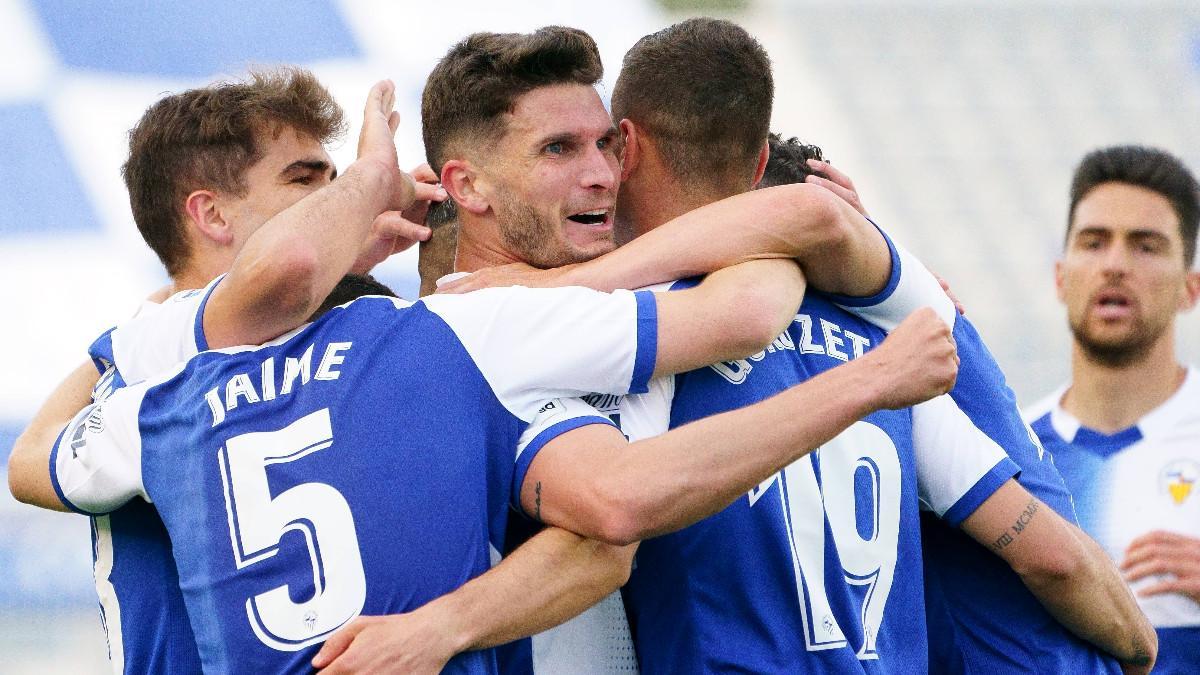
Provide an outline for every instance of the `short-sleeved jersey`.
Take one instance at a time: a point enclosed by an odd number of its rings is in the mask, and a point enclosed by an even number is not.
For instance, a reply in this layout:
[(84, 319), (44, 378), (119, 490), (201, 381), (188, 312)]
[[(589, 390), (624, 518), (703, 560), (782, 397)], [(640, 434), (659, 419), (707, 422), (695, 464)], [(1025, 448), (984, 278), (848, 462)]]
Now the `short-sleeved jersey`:
[[(1068, 631), (1048, 613), (1009, 566), (993, 553), (944, 520), (923, 513), (922, 533), (926, 570), (926, 602), (930, 640), (930, 671), (934, 673), (993, 673), (998, 668), (1011, 673), (1071, 672), (1085, 673), (1120, 673), (1117, 662)], [(1021, 417), (1016, 398), (979, 334), (965, 316), (954, 314), (953, 333), (960, 359), (959, 374), (950, 396), (976, 427), (1000, 445), (1021, 470), (1018, 483), (1070, 522), (1076, 522), (1072, 501), (1050, 453), (1046, 453)], [(839, 303), (889, 329), (920, 306), (945, 302), (945, 295), (937, 281), (915, 257), (889, 240), (893, 258), (891, 280), (879, 295), (869, 298), (837, 298)]]
[[(1200, 370), (1190, 368), (1180, 389), (1168, 400), (1138, 420), (1135, 425), (1110, 435), (1086, 427), (1060, 406), (1066, 386), (1027, 410), (1025, 415), (1048, 452), (1052, 453), (1074, 498), (1080, 524), (1119, 564), (1133, 540), (1153, 530), (1165, 530), (1200, 539), (1200, 408)], [(1159, 635), (1159, 653), (1154, 673), (1176, 674), (1200, 672), (1200, 604), (1181, 594), (1166, 594), (1136, 598)], [(1152, 576), (1133, 585), (1134, 592), (1158, 580)]]
[[(199, 655), (185, 609), (168, 535), (155, 508), (139, 497), (108, 514), (92, 517), (91, 528), (94, 575), (113, 671), (117, 673), (200, 673)], [(93, 401), (102, 401), (129, 381), (137, 383), (203, 350), (203, 333), (200, 329), (201, 306), (211, 287), (176, 294), (161, 304), (145, 302), (131, 319), (102, 334), (89, 348), (89, 355), (101, 375), (93, 391)]]
[[(503, 539), (517, 467), (553, 437), (584, 424), (609, 422), (602, 417), (574, 412), (575, 401), (554, 399), (597, 389), (614, 393), (642, 390), (654, 366), (657, 328), (653, 295), (624, 293), (609, 296), (579, 289), (535, 290), (514, 288), (427, 299), (415, 304), (384, 298), (364, 298), (330, 312), (319, 321), (264, 346), (201, 353), (167, 376), (129, 387), (80, 414), (64, 431), (52, 460), (52, 478), (64, 501), (88, 512), (103, 513), (138, 494), (155, 504), (170, 534), (184, 597), (205, 672), (306, 672), (319, 642), (357, 615), (405, 612), (452, 590), (488, 568)], [(494, 653), (482, 650), (461, 655), (449, 662), (446, 672), (495, 672)]]
[[(642, 542), (625, 596), (642, 671), (657, 673), (740, 672), (771, 673), (924, 672), (927, 664), (918, 511), (924, 507), (957, 524), (1017, 471), (999, 448), (976, 430), (946, 396), (912, 408), (874, 412), (817, 450), (784, 469), (717, 514), (685, 529)], [(670, 427), (755, 403), (867, 352), (884, 340), (885, 332), (810, 292), (790, 327), (763, 353), (653, 382), (647, 395), (627, 397), (620, 407), (622, 427), (632, 439), (663, 432), (666, 426), (659, 411), (668, 406)]]

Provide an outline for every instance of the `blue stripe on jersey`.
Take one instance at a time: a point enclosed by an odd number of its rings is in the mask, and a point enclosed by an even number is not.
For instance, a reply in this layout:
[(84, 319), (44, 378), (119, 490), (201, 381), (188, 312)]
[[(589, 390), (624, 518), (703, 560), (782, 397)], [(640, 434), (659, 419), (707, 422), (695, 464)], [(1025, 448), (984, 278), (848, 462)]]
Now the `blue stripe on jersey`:
[(1153, 671), (1155, 675), (1195, 675), (1200, 668), (1200, 627), (1187, 627), (1165, 628), (1156, 628), (1159, 640), (1159, 654)]
[(512, 484), (511, 505), (519, 512), (528, 516), (522, 507), (520, 497), (523, 484), (530, 465), (537, 454), (548, 442), (567, 432), (578, 428), (595, 424), (605, 424), (616, 427), (612, 420), (607, 417), (596, 415), (570, 418), (554, 424), (539, 432), (535, 438), (526, 445), (516, 462)]
[(94, 340), (88, 350), (89, 356), (100, 374), (103, 375), (110, 366), (114, 365), (113, 358), (112, 335), (116, 328), (114, 327), (107, 330)]
[(637, 306), (637, 350), (629, 393), (634, 394), (648, 392), (648, 384), (655, 368), (657, 355), (657, 304), (653, 292), (637, 291), (635, 295)]
[(81, 509), (71, 502), (66, 496), (62, 489), (56, 468), (58, 452), (65, 433), (70, 424), (58, 434), (51, 451), (49, 459), (49, 467), (51, 482), (53, 488), (57, 496), (63, 505), (73, 512), (88, 516), (97, 515)]
[[(1119, 673), (1116, 661), (1071, 634), (1046, 611), (1007, 564), (984, 547), (939, 519), (922, 517), (922, 533), (925, 562), (927, 621), (931, 640), (930, 667), (932, 673), (1053, 672)], [(1076, 522), (1075, 506), (1052, 456), (1035, 441), (1021, 419), (1015, 397), (993, 357), (969, 320), (957, 315), (953, 331), (960, 358), (960, 371), (951, 397), (973, 423), (1006, 451), (1010, 458), (1020, 469), (1018, 483), (1070, 522)]]
[(204, 317), (206, 305), (210, 298), (212, 293), (223, 279), (223, 277), (210, 287), (197, 292), (203, 292), (204, 296), (199, 304), (194, 321), (194, 335), (197, 351), (198, 352), (208, 351), (209, 347), (204, 331)]
[(1003, 458), (991, 469), (949, 509), (942, 516), (947, 525), (957, 527), (997, 490), (1001, 486), (1011, 478), (1015, 478), (1020, 471), (1016, 464), (1007, 458)]
[(1081, 426), (1076, 433), (1073, 443), (1078, 448), (1095, 454), (1105, 458), (1109, 457), (1142, 440), (1143, 435), (1136, 425), (1112, 434), (1108, 434)]
[[(205, 669), (212, 672), (308, 672), (321, 639), (356, 614), (378, 615), (409, 611), (456, 588), (490, 567), (490, 544), (504, 541), (516, 444), (525, 425), (503, 406), (449, 326), (420, 302), (400, 311), (388, 300), (366, 298), (334, 310), (281, 343), (229, 354), (205, 352), (192, 359), (179, 375), (148, 390), (140, 410), (144, 483), (165, 523), (173, 538), (181, 585)], [(247, 373), (257, 401), (244, 396), (216, 426), (205, 392), (226, 393), (229, 380)], [(493, 673), (497, 667), (493, 650), (460, 654), (445, 666), (449, 673)], [(297, 378), (293, 388), (259, 386), (265, 369), (280, 379), (290, 358), (294, 369), (311, 346), (312, 378)], [(347, 343), (334, 377), (317, 378), (317, 364), (332, 343)], [(349, 605), (325, 605), (317, 597), (352, 600)], [(273, 358), (274, 370), (261, 367)]]

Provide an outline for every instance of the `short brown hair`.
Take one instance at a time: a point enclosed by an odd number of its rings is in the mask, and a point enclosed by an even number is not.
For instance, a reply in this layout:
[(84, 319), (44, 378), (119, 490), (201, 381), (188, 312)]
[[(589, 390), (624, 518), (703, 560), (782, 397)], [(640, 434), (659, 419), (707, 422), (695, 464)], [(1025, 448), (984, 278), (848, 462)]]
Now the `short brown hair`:
[(251, 72), (246, 80), (222, 82), (168, 96), (152, 105), (129, 133), (129, 156), (122, 169), (135, 222), (144, 239), (172, 276), (180, 272), (189, 255), (182, 205), (188, 194), (198, 189), (213, 189), (237, 195), (245, 194), (244, 172), (262, 157), (258, 141), (262, 133), (280, 134), (287, 127), (312, 137), (324, 144), (344, 133), (343, 110), (310, 72), (295, 67)]
[(427, 161), (439, 175), (455, 144), (465, 141), (477, 142), (495, 140), (504, 130), (503, 113), (511, 113), (519, 96), (540, 87), (566, 83), (593, 85), (604, 75), (599, 52), (593, 39), (583, 30), (559, 26), (547, 26), (529, 34), (479, 32), (471, 35), (452, 47), (429, 75), (422, 97), (422, 127)]
[(1135, 145), (1122, 145), (1097, 149), (1085, 156), (1076, 170), (1071, 184), (1067, 234), (1069, 238), (1077, 205), (1094, 188), (1107, 182), (1119, 182), (1144, 188), (1159, 194), (1169, 201), (1179, 221), (1185, 267), (1192, 267), (1196, 255), (1197, 233), (1200, 228), (1200, 184), (1180, 159), (1162, 149)]
[(651, 135), (674, 175), (703, 186), (727, 189), (735, 184), (740, 193), (753, 178), (759, 154), (768, 136), (773, 97), (773, 83), (770, 60), (762, 46), (743, 29), (730, 21), (708, 18), (689, 19), (642, 38), (627, 52), (611, 98), (614, 119), (629, 119)]

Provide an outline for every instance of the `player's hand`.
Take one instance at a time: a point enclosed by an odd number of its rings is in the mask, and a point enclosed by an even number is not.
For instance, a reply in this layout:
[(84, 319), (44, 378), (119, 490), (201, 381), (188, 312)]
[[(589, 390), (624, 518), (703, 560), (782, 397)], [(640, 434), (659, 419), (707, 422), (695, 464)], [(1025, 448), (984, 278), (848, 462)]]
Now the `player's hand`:
[(445, 635), (431, 622), (415, 613), (385, 616), (361, 616), (329, 638), (312, 661), (313, 667), (329, 675), (340, 675), (352, 673), (405, 673), (438, 674), (455, 653)]
[(522, 286), (534, 288), (548, 288), (566, 285), (563, 280), (571, 265), (553, 269), (538, 269), (524, 263), (514, 263), (505, 265), (481, 269), (467, 276), (445, 284), (437, 289), (437, 293), (464, 293), (485, 288), (515, 286)]
[(952, 301), (957, 311), (961, 315), (965, 315), (965, 307), (953, 292), (947, 281), (939, 275), (935, 273), (932, 274), (937, 280), (945, 293)]
[(810, 175), (805, 178), (805, 182), (823, 187), (833, 192), (849, 204), (862, 215), (870, 217), (863, 204), (851, 179), (827, 161), (812, 159), (807, 159), (807, 163), (810, 168), (823, 174), (829, 178), (814, 175)]
[(362, 245), (359, 256), (350, 272), (356, 274), (367, 274), (377, 265), (392, 255), (406, 250), (418, 242), (428, 240), (433, 232), (424, 222), (431, 202), (441, 202), (448, 198), (446, 191), (437, 184), (437, 176), (427, 164), (422, 164), (414, 169), (411, 175), (416, 181), (414, 185), (414, 201), (405, 211), (385, 211), (374, 219), (370, 235)]
[(1147, 597), (1169, 593), (1179, 593), (1200, 604), (1200, 539), (1161, 530), (1156, 530), (1135, 539), (1127, 549), (1120, 567), (1127, 581), (1134, 582), (1152, 576), (1162, 576), (1163, 578), (1148, 584), (1136, 592), (1140, 597)]
[(400, 120), (399, 113), (394, 110), (395, 98), (395, 85), (389, 80), (384, 80), (375, 84), (369, 92), (364, 109), (363, 125), (358, 140), (358, 160), (377, 163), (388, 175), (390, 192), (388, 206), (390, 210), (402, 211), (410, 206), (415, 198), (415, 185), (413, 177), (399, 169), (394, 139)]
[(908, 407), (946, 393), (953, 387), (957, 374), (959, 362), (951, 331), (944, 321), (929, 307), (915, 311), (893, 330), (880, 346), (864, 355), (860, 360), (868, 360), (876, 373), (872, 379), (881, 386), (882, 407), (893, 409)]

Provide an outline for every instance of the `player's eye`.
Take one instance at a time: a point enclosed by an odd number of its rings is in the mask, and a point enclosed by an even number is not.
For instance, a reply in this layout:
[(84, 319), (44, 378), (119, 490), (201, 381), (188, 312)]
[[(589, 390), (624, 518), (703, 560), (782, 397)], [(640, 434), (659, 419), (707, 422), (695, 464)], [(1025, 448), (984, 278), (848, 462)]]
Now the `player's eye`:
[(599, 150), (604, 150), (611, 146), (612, 142), (610, 138), (602, 138), (597, 141), (596, 145)]
[(545, 145), (544, 152), (549, 154), (560, 155), (565, 153), (565, 144), (561, 142), (556, 142)]

